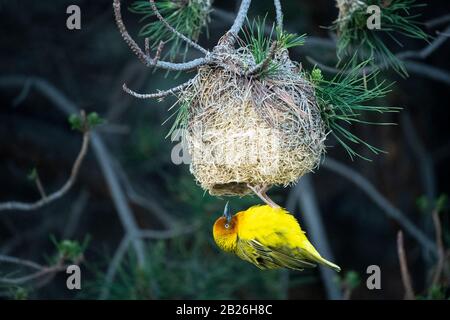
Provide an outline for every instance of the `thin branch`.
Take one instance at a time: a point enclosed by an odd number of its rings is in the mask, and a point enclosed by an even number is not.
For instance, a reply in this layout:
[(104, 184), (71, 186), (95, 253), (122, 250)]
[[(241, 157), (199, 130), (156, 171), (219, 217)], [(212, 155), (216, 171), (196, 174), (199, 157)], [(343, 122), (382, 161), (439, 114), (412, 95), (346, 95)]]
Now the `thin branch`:
[(322, 165), (322, 166), (342, 176), (355, 184), (369, 196), (382, 210), (387, 216), (395, 220), (413, 237), (421, 244), (423, 248), (430, 251), (435, 254), (437, 254), (437, 250), (435, 244), (419, 229), (406, 217), (406, 215), (388, 201), (367, 179), (357, 172), (349, 167), (332, 159), (328, 156)]
[[(417, 62), (409, 61), (407, 60), (403, 62), (406, 68), (409, 72), (424, 76), (424, 77), (445, 83), (445, 84), (450, 85), (450, 74), (447, 72), (436, 67)], [(307, 55), (306, 59), (312, 64), (317, 65), (321, 69), (326, 72), (330, 73), (335, 74), (343, 72), (343, 71), (334, 67), (326, 65)], [(373, 71), (373, 68), (364, 68), (361, 70), (368, 72)]]
[[(123, 259), (127, 251), (131, 237), (125, 236), (121, 241), (115, 252), (110, 264), (108, 268), (103, 287), (99, 296), (99, 300), (107, 300), (110, 294), (111, 285), (113, 281)], [(168, 230), (152, 230), (148, 229), (140, 230), (136, 236), (140, 238), (156, 239), (161, 240), (170, 239), (178, 236), (192, 233), (198, 230), (199, 226), (198, 224), (194, 224), (194, 225), (178, 229)]]
[(83, 140), (81, 148), (79, 153), (73, 165), (69, 179), (66, 182), (60, 189), (51, 194), (47, 196), (43, 195), (41, 199), (35, 202), (29, 203), (24, 202), (12, 201), (0, 203), (0, 211), (9, 210), (16, 210), (27, 211), (36, 210), (64, 196), (71, 188), (74, 184), (77, 178), (80, 167), (87, 153), (89, 142), (89, 132), (90, 131), (86, 130), (83, 135)]
[(38, 173), (36, 171), (36, 174), (35, 183), (42, 198), (47, 198), (47, 195), (41, 181)]
[(397, 59), (403, 60), (409, 58), (414, 58), (425, 59), (445, 43), (445, 41), (449, 38), (450, 26), (448, 26), (444, 31), (440, 32), (438, 32), (439, 36), (433, 40), (430, 44), (423, 48), (423, 49), (415, 51), (404, 51), (397, 54), (396, 55)]
[(283, 29), (283, 14), (280, 0), (274, 0), (274, 4), (276, 12), (276, 18), (277, 26), (280, 31)]
[(157, 217), (160, 222), (167, 228), (172, 230), (178, 227), (179, 225), (178, 221), (171, 216), (156, 200), (152, 198), (151, 192), (144, 197), (135, 190), (128, 177), (124, 169), (117, 160), (115, 164), (116, 171), (126, 191), (128, 198), (133, 202), (141, 207), (146, 209)]
[(140, 231), (138, 236), (145, 239), (162, 240), (171, 239), (179, 236), (191, 234), (197, 231), (200, 227), (200, 223), (194, 223), (194, 224), (181, 227), (176, 227), (172, 229), (166, 230), (156, 230), (144, 229)]
[(446, 15), (441, 16), (430, 20), (426, 22), (425, 21), (425, 26), (429, 28), (432, 28), (442, 24), (446, 24), (446, 23), (450, 22), (450, 14), (446, 14)]
[(251, 68), (245, 73), (245, 76), (251, 76), (255, 75), (257, 76), (266, 70), (270, 63), (273, 59), (277, 50), (278, 46), (278, 45), (277, 41), (273, 41), (273, 42), (268, 51), (266, 56), (262, 61)]
[[(330, 245), (324, 227), (322, 220), (322, 216), (318, 205), (311, 175), (307, 174), (301, 178), (297, 184), (292, 188), (288, 198), (288, 203), (295, 200), (301, 209), (301, 217), (303, 218), (307, 228), (310, 232), (308, 234), (312, 242), (320, 253), (327, 259), (332, 261), (334, 260)], [(338, 300), (342, 298), (342, 294), (339, 285), (335, 280), (336, 272), (324, 266), (320, 266), (321, 275), (327, 294), (328, 299), (333, 300)], [(290, 211), (293, 213), (296, 211)]]
[(169, 24), (160, 13), (155, 4), (155, 0), (149, 0), (152, 9), (155, 14), (159, 20), (163, 23), (165, 27), (173, 33), (179, 38), (186, 42), (189, 45), (207, 55), (209, 52), (198, 44), (178, 31)]
[(206, 58), (200, 58), (192, 60), (188, 62), (180, 63), (174, 63), (163, 61), (156, 61), (143, 52), (139, 46), (129, 34), (126, 28), (122, 18), (121, 11), (121, 5), (120, 0), (114, 0), (113, 4), (115, 20), (117, 24), (119, 30), (124, 40), (139, 59), (144, 65), (149, 66), (153, 66), (164, 69), (169, 70), (180, 71), (184, 71), (194, 69), (208, 62)]
[(151, 56), (150, 52), (149, 39), (147, 38), (145, 38), (145, 53), (148, 58), (151, 62), (151, 65), (156, 65), (160, 59), (162, 51), (164, 47), (165, 43), (164, 41), (160, 41), (159, 45), (158, 46), (154, 57), (152, 59)]
[[(30, 274), (23, 276), (14, 278), (8, 277), (0, 277), (0, 283), (10, 285), (22, 285), (28, 282), (48, 276), (67, 269), (68, 264), (64, 264), (62, 257), (55, 265), (49, 266), (43, 266), (38, 264), (31, 261), (21, 259), (13, 257), (0, 255), (0, 262), (4, 262), (11, 263), (28, 267), (38, 270)], [(79, 264), (82, 260), (82, 256), (76, 261), (70, 264)]]
[(432, 217), (435, 229), (435, 233), (436, 243), (438, 250), (438, 261), (434, 273), (432, 281), (432, 285), (433, 287), (438, 285), (444, 268), (445, 262), (445, 249), (442, 236), (442, 228), (437, 208), (432, 211)]
[(188, 81), (170, 89), (149, 94), (141, 94), (134, 91), (128, 88), (126, 84), (123, 84), (123, 90), (130, 95), (140, 99), (148, 99), (159, 98), (163, 98), (171, 94), (175, 94), (175, 93), (180, 91), (192, 84), (194, 80), (194, 78)]
[(414, 291), (412, 285), (411, 279), (408, 268), (406, 255), (405, 253), (403, 239), (403, 235), (402, 231), (399, 231), (397, 235), (397, 247), (400, 266), (402, 282), (405, 290), (405, 300), (415, 300), (415, 296)]
[(241, 3), (239, 10), (231, 28), (227, 31), (233, 35), (232, 39), (233, 38), (234, 40), (242, 28), (243, 25), (247, 16), (248, 11), (251, 3), (251, 0), (242, 0)]
[(130, 237), (124, 236), (115, 252), (113, 257), (108, 268), (103, 286), (99, 296), (99, 300), (104, 300), (108, 299), (110, 292), (112, 282), (123, 258), (127, 251), (130, 241)]
[[(416, 129), (413, 124), (411, 117), (408, 111), (404, 110), (401, 114), (401, 125), (407, 143), (410, 147), (415, 158), (417, 159), (420, 179), (428, 202), (431, 203), (437, 198), (437, 186), (436, 177), (433, 160), (426, 148), (423, 142), (419, 136)], [(424, 222), (425, 230), (431, 233), (432, 231), (432, 227), (429, 220), (429, 216), (433, 212), (431, 207), (426, 210), (428, 214), (424, 216)]]
[(446, 71), (433, 66), (418, 62), (409, 61), (404, 61), (404, 65), (409, 72), (426, 77), (433, 80), (438, 81), (450, 86), (450, 74)]
[(38, 270), (42, 270), (44, 267), (41, 265), (32, 261), (28, 260), (22, 259), (15, 257), (3, 255), (0, 255), (0, 262), (9, 263), (13, 264), (20, 265), (34, 269)]
[[(140, 238), (134, 236), (138, 234), (139, 229), (132, 211), (129, 206), (123, 190), (113, 166), (113, 161), (100, 135), (95, 132), (91, 132), (91, 143), (93, 150), (110, 191), (112, 199), (122, 225), (127, 235), (133, 236), (133, 245), (137, 255), (139, 265), (143, 266), (145, 262), (144, 244)], [(0, 77), (0, 86), (9, 87), (21, 87), (28, 80), (39, 92), (45, 96), (61, 111), (65, 114), (69, 115), (78, 111), (78, 107), (60, 91), (48, 82), (42, 79), (34, 77), (15, 76)]]
[(71, 207), (70, 214), (65, 221), (65, 225), (62, 234), (62, 238), (69, 239), (73, 236), (80, 221), (80, 219), (85, 209), (89, 199), (89, 194), (87, 190), (83, 189)]

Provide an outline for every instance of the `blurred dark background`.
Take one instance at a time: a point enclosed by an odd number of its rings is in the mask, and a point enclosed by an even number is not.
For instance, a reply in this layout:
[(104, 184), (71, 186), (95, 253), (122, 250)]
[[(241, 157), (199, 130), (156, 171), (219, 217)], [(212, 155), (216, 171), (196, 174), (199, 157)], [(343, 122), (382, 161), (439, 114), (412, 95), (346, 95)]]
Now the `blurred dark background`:
[[(129, 299), (186, 298), (257, 298), (324, 299), (328, 296), (319, 270), (296, 272), (275, 271), (261, 272), (251, 265), (219, 251), (212, 240), (211, 226), (223, 209), (225, 200), (209, 196), (196, 184), (186, 165), (174, 165), (171, 160), (172, 143), (166, 137), (171, 124), (160, 125), (171, 115), (168, 109), (175, 101), (170, 97), (161, 102), (135, 99), (122, 92), (123, 82), (141, 92), (152, 92), (171, 87), (189, 78), (192, 74), (172, 74), (143, 67), (121, 38), (113, 19), (112, 0), (84, 1), (51, 1), (0, 1), (0, 182), (0, 202), (11, 200), (31, 201), (40, 198), (36, 186), (26, 177), (34, 167), (48, 192), (58, 189), (67, 179), (81, 143), (81, 134), (70, 129), (66, 114), (29, 82), (12, 86), (7, 80), (12, 76), (32, 77), (47, 81), (79, 108), (99, 113), (107, 122), (95, 130), (104, 142), (128, 200), (128, 204), (139, 227), (154, 230), (176, 229), (185, 231), (163, 239), (145, 239), (148, 264), (144, 270), (138, 268), (131, 245), (110, 288), (109, 298)], [(383, 120), (397, 122), (397, 126), (356, 126), (352, 129), (371, 143), (387, 151), (379, 156), (371, 155), (362, 147), (357, 150), (374, 161), (352, 160), (333, 140), (329, 138), (327, 156), (344, 164), (362, 176), (434, 242), (435, 232), (429, 210), (423, 209), (424, 198), (431, 205), (440, 195), (449, 193), (449, 132), (448, 83), (450, 45), (448, 41), (425, 59), (409, 59), (433, 68), (430, 73), (410, 70), (410, 77), (405, 79), (386, 70), (382, 76), (396, 83), (384, 104), (404, 107), (402, 113), (384, 116)], [(83, 240), (88, 234), (91, 238), (83, 266), (83, 290), (75, 292), (65, 289), (65, 272), (42, 284), (34, 282), (0, 287), (3, 297), (14, 297), (19, 290), (31, 298), (98, 298), (106, 282), (106, 272), (125, 232), (97, 158), (91, 147), (75, 186), (61, 199), (36, 211), (0, 211), (0, 255), (14, 256), (45, 264), (57, 249), (49, 238)], [(403, 227), (398, 219), (393, 219), (363, 190), (344, 177), (325, 166), (310, 176), (334, 260), (344, 269), (340, 280), (335, 280), (334, 286), (346, 288), (346, 275), (350, 270), (354, 288), (351, 297), (355, 299), (400, 299), (404, 294), (397, 255), (396, 234)], [(332, 0), (283, 1), (286, 28), (292, 32), (305, 33), (313, 39), (303, 47), (290, 53), (292, 58), (311, 68), (307, 56), (329, 65), (335, 65), (335, 55), (327, 28), (338, 15)], [(436, 260), (432, 253), (425, 251), (414, 236), (404, 230), (408, 261), (416, 294), (426, 294)], [(216, 0), (213, 4), (220, 14), (212, 13), (208, 39), (203, 33), (199, 43), (210, 49), (233, 22), (226, 19), (236, 11), (239, 1)], [(429, 1), (418, 19), (423, 22), (449, 14), (448, 0)], [(367, 266), (375, 264), (381, 267), (382, 290), (367, 290), (365, 283)], [(70, 31), (66, 27), (66, 7), (72, 4), (80, 5), (82, 29)], [(250, 18), (268, 13), (268, 22), (274, 19), (273, 1), (265, 0), (252, 3)], [(123, 3), (123, 15), (130, 32), (135, 35), (141, 26), (138, 16), (125, 9), (132, 1)], [(404, 48), (393, 47), (395, 51), (418, 50), (428, 45), (422, 41), (402, 39)], [(232, 210), (240, 210), (259, 202), (256, 198), (231, 199)], [(270, 192), (278, 203), (285, 204), (293, 188), (277, 188)], [(448, 213), (444, 208), (440, 214), (445, 245), (449, 244)], [(20, 267), (0, 264), (0, 275), (27, 273)], [(432, 35), (450, 25), (448, 22), (424, 29)], [(439, 77), (439, 71), (448, 77)]]

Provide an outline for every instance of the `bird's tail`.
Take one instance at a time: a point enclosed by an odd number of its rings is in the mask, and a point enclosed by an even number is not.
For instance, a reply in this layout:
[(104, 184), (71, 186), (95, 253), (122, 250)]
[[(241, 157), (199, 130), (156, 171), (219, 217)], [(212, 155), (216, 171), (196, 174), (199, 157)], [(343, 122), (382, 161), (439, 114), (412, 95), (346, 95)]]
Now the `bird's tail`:
[(333, 269), (338, 272), (342, 271), (341, 270), (341, 268), (337, 265), (325, 259), (320, 256), (315, 259), (317, 259), (316, 261)]
[(322, 257), (312, 245), (310, 242), (308, 246), (307, 244), (307, 249), (309, 249), (302, 253), (307, 254), (308, 258), (308, 259), (320, 264), (325, 265), (333, 269), (338, 272), (340, 272), (341, 268), (337, 265), (329, 261)]

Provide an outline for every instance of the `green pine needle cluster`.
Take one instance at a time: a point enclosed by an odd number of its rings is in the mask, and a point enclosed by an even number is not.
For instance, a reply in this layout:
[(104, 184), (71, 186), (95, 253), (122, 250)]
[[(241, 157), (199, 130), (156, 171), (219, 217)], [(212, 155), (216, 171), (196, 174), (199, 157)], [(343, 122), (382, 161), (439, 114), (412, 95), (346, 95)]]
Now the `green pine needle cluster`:
[(173, 133), (177, 130), (181, 130), (181, 132), (184, 132), (187, 126), (189, 118), (189, 112), (190, 102), (187, 100), (180, 102), (180, 104), (176, 104), (168, 110), (170, 111), (173, 107), (178, 106), (178, 110), (177, 108), (163, 123), (163, 125), (167, 123), (168, 121), (174, 117), (175, 117), (175, 119), (171, 127), (171, 128), (165, 138), (171, 137)]
[[(163, 0), (155, 3), (159, 11), (166, 21), (179, 32), (194, 41), (198, 40), (203, 28), (207, 28), (207, 24), (211, 7), (211, 0)], [(163, 23), (157, 19), (148, 0), (140, 0), (133, 3), (130, 8), (131, 12), (142, 15), (140, 22), (146, 22), (139, 32), (139, 36), (150, 39), (151, 48), (156, 49), (162, 40), (170, 45), (168, 52), (169, 58), (173, 59), (180, 53), (185, 57), (188, 48), (182, 40), (165, 27)]]
[[(252, 55), (256, 64), (260, 63), (266, 58), (269, 53), (270, 48), (275, 38), (277, 42), (277, 50), (281, 50), (304, 45), (306, 37), (306, 34), (300, 35), (289, 33), (276, 27), (272, 24), (270, 28), (270, 32), (267, 32), (266, 17), (262, 19), (256, 18), (250, 23), (247, 19), (247, 24), (245, 28), (243, 28), (243, 38), (240, 42), (240, 45), (248, 48)], [(273, 60), (260, 76), (262, 77), (276, 73), (280, 67), (279, 63)]]
[[(378, 0), (366, 0), (364, 5), (350, 13), (350, 16), (344, 17), (336, 21), (334, 27), (338, 33), (337, 53), (339, 60), (350, 55), (357, 50), (363, 60), (373, 56), (375, 62), (387, 67), (391, 67), (398, 73), (407, 77), (407, 72), (403, 64), (389, 48), (386, 44), (385, 38), (390, 38), (395, 43), (402, 47), (402, 45), (398, 39), (399, 35), (411, 38), (427, 40), (428, 36), (421, 28), (419, 22), (415, 21), (419, 15), (411, 15), (410, 10), (424, 5), (416, 4), (414, 0), (398, 0), (394, 1)], [(380, 7), (381, 11), (381, 19), (380, 30), (369, 30), (366, 25), (369, 14), (365, 11), (369, 5), (376, 5)]]
[(363, 140), (350, 131), (348, 128), (355, 124), (364, 124), (389, 125), (393, 123), (372, 122), (362, 119), (363, 114), (370, 112), (379, 114), (391, 112), (398, 112), (401, 108), (380, 106), (369, 104), (372, 100), (384, 97), (390, 90), (390, 84), (386, 84), (385, 81), (377, 82), (378, 71), (363, 75), (370, 61), (368, 60), (355, 65), (355, 58), (352, 58), (353, 64), (349, 63), (334, 77), (330, 80), (324, 79), (321, 70), (316, 68), (311, 72), (310, 77), (312, 82), (315, 86), (316, 95), (321, 111), (322, 118), (334, 137), (344, 148), (352, 159), (358, 157), (369, 161), (371, 160), (359, 154), (354, 148), (357, 145), (363, 145), (376, 155), (384, 151), (374, 146)]

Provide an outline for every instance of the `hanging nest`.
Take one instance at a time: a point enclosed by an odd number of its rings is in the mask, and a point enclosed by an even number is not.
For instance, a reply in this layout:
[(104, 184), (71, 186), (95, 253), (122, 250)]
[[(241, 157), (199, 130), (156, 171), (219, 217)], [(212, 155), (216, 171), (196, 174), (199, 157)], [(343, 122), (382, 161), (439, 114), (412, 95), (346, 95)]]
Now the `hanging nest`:
[(270, 62), (257, 75), (244, 74), (240, 71), (252, 69), (256, 64), (253, 56), (246, 47), (238, 49), (220, 48), (216, 54), (223, 65), (209, 65), (201, 67), (192, 85), (181, 93), (179, 103), (186, 108), (186, 118), (183, 124), (185, 131), (184, 137), (192, 160), (190, 170), (200, 185), (212, 195), (244, 195), (252, 192), (247, 186), (257, 186), (288, 185), (297, 181), (300, 177), (316, 168), (324, 150), (325, 129), (316, 100), (313, 86), (300, 71), (300, 67), (289, 59), (286, 50), (276, 52)]

